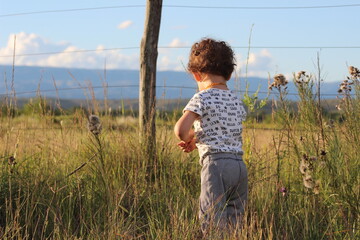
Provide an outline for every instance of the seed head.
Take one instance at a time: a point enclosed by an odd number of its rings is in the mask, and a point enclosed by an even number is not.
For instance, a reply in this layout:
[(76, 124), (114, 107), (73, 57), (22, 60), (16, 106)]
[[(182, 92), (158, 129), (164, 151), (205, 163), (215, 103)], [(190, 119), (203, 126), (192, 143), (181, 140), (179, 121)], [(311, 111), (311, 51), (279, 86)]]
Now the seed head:
[(303, 83), (308, 83), (309, 81), (309, 77), (310, 76), (306, 75), (306, 71), (302, 71), (298, 72), (295, 78), (296, 83), (302, 84)]
[(274, 81), (278, 84), (276, 85), (281, 85), (285, 86), (288, 82), (283, 74), (278, 74), (274, 76)]
[(12, 166), (14, 166), (16, 163), (17, 165), (16, 160), (14, 156), (10, 156), (8, 160), (8, 164)]
[(304, 160), (303, 159), (300, 163), (299, 171), (300, 169), (300, 171), (303, 175), (306, 174), (306, 173), (309, 168), (307, 167), (309, 167), (307, 162)]
[(301, 71), (297, 73), (297, 77), (295, 78), (299, 79), (303, 79), (301, 78), (305, 77), (306, 73), (306, 71)]
[(307, 154), (303, 154), (302, 160), (301, 160), (300, 164), (299, 169), (302, 175), (310, 175), (310, 174), (313, 169), (313, 163), (317, 158), (313, 156), (309, 157)]
[(313, 192), (313, 193), (317, 195), (318, 194), (320, 193), (320, 181), (318, 180), (316, 180), (314, 185)]
[(303, 183), (306, 188), (312, 189), (314, 186), (315, 185), (311, 175), (310, 174), (306, 174), (303, 178)]
[(351, 86), (353, 83), (353, 81), (348, 81), (350, 80), (346, 79), (340, 84), (338, 91), (338, 93), (346, 93), (344, 94), (351, 92), (352, 89)]
[(102, 127), (99, 117), (95, 115), (91, 115), (89, 116), (88, 127), (89, 131), (95, 135), (97, 135), (101, 133)]
[(350, 66), (349, 69), (349, 73), (353, 79), (356, 79), (360, 77), (360, 70), (357, 68), (353, 66)]
[[(325, 156), (327, 154), (325, 150), (321, 150), (321, 151), (320, 155), (323, 156)], [(330, 119), (330, 121), (331, 121), (331, 120)]]
[(270, 91), (272, 88), (273, 87), (275, 87), (279, 89), (281, 85), (282, 86), (286, 86), (288, 82), (283, 74), (278, 74), (274, 76), (274, 81), (269, 87)]
[[(316, 186), (320, 184), (315, 184), (319, 181), (314, 181), (313, 177), (312, 179), (313, 162), (318, 160), (316, 156), (310, 156), (310, 158), (307, 154), (303, 154), (302, 160), (301, 160), (299, 169), (302, 174), (303, 178), (303, 183), (305, 187), (309, 189), (313, 189), (313, 192), (317, 195), (319, 191), (318, 187), (316, 190)], [(326, 153), (323, 149), (321, 152), (321, 156), (325, 156), (322, 154), (326, 154)]]

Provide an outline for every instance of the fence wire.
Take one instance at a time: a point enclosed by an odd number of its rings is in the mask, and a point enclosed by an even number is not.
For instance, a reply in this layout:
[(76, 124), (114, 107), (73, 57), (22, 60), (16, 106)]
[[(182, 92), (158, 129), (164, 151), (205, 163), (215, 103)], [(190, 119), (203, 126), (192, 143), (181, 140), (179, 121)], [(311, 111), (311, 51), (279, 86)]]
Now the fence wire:
[[(0, 93), (0, 97), (10, 97), (16, 95), (16, 96), (30, 94), (37, 94), (48, 93), (53, 92), (53, 93), (65, 91), (78, 90), (89, 90), (89, 87), (85, 86), (77, 86), (79, 87), (60, 88), (52, 89), (48, 89), (25, 91), (15, 92), (17, 91), (9, 91), (5, 93)], [(96, 86), (91, 86), (92, 89), (102, 89), (125, 88), (139, 88), (139, 84), (125, 84), (123, 85), (118, 85)], [(264, 94), (275, 95), (277, 94), (271, 91), (252, 91), (238, 90), (234, 89), (233, 91), (243, 94), (247, 94), (245, 93), (252, 94)], [(197, 89), (196, 87), (182, 86), (169, 86), (159, 85), (155, 87), (158, 89), (168, 89), (166, 88), (173, 89), (193, 89), (195, 92)], [(335, 97), (340, 95), (338, 94), (324, 93), (320, 93), (321, 96), (333, 96)], [(288, 92), (287, 95), (295, 96), (299, 96), (299, 94), (298, 93)]]

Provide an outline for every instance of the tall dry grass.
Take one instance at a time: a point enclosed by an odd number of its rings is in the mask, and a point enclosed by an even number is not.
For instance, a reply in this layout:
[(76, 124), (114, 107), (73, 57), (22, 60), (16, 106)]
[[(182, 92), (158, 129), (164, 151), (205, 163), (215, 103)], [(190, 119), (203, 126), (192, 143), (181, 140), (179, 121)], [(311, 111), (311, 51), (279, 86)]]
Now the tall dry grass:
[[(200, 168), (196, 152), (186, 155), (177, 149), (172, 127), (178, 117), (175, 112), (158, 121), (156, 158), (147, 155), (138, 139), (137, 120), (132, 117), (104, 115), (99, 118), (103, 130), (94, 133), (87, 130), (89, 113), (79, 110), (71, 115), (54, 116), (53, 112), (40, 103), (40, 108), (47, 111), (29, 111), (27, 115), (0, 117), (0, 237), (4, 239), (203, 239), (197, 217)], [(293, 77), (299, 93), (298, 105), (295, 111), (287, 99), (286, 80), (278, 76), (272, 86), (277, 95), (272, 124), (279, 130), (266, 130), (249, 127), (244, 130), (244, 160), (248, 166), (249, 178), (249, 200), (241, 227), (228, 235), (214, 231), (207, 238), (212, 239), (292, 239), (359, 239), (359, 156), (358, 152), (359, 140), (358, 134), (360, 118), (358, 77), (350, 76), (352, 92), (343, 90), (339, 94), (340, 121), (335, 121), (326, 117), (322, 111), (318, 92), (319, 79), (303, 73)]]

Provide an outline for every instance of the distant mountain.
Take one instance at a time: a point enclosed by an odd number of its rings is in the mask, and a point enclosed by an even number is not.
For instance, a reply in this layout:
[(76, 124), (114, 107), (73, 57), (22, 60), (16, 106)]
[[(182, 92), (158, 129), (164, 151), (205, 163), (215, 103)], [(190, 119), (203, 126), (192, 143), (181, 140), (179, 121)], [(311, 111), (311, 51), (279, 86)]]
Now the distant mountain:
[[(85, 69), (75, 69), (43, 67), (16, 66), (14, 69), (14, 87), (18, 98), (26, 98), (36, 96), (38, 89), (42, 95), (51, 98), (72, 99), (82, 99), (91, 98), (93, 92), (97, 99), (104, 99), (104, 85), (108, 84), (107, 93), (108, 99), (138, 99), (139, 71), (135, 70), (105, 70), (97, 69), (93, 70)], [(158, 99), (183, 99), (190, 98), (196, 91), (196, 84), (190, 75), (185, 72), (169, 71), (159, 71), (157, 74), (157, 92), (156, 94)], [(246, 88), (246, 83), (248, 83), (248, 91), (252, 93), (259, 89), (259, 98), (263, 98), (268, 91), (268, 80), (263, 78), (249, 77), (246, 82), (243, 78), (239, 80), (231, 79), (228, 86), (233, 89), (240, 89), (242, 93)], [(0, 81), (0, 97), (4, 97), (4, 94), (11, 92), (12, 80), (12, 66), (8, 66), (0, 65), (0, 69), (1, 73), (4, 77), (4, 81)], [(325, 94), (336, 94), (338, 89), (339, 83), (331, 83), (323, 82), (321, 85), (321, 93), (328, 98), (335, 98), (335, 95), (328, 96)], [(288, 87), (289, 93), (295, 93), (295, 88), (291, 82)], [(289, 94), (289, 98), (296, 100), (296, 95)]]

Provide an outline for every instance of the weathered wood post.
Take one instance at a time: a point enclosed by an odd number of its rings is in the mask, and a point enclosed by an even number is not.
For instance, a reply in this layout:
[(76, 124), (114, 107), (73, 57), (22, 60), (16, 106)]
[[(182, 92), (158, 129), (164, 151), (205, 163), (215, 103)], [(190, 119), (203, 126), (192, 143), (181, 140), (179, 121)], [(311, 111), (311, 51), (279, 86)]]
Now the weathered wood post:
[(156, 134), (155, 120), (156, 108), (156, 65), (158, 53), (158, 42), (161, 18), (162, 4), (162, 0), (147, 0), (145, 23), (143, 36), (141, 41), (140, 56), (140, 78), (139, 101), (139, 117), (140, 137), (141, 141), (147, 149), (147, 152), (151, 155), (155, 154), (156, 140), (155, 132)]

